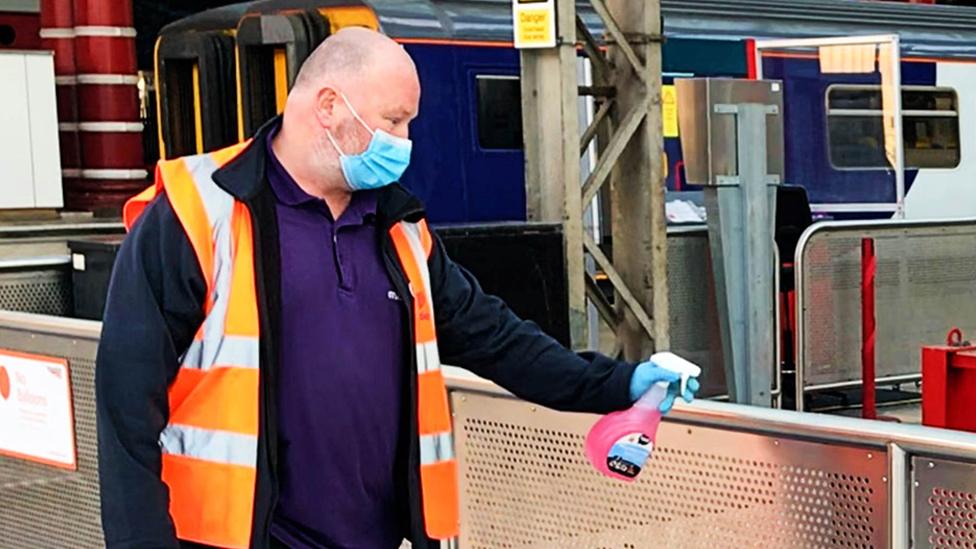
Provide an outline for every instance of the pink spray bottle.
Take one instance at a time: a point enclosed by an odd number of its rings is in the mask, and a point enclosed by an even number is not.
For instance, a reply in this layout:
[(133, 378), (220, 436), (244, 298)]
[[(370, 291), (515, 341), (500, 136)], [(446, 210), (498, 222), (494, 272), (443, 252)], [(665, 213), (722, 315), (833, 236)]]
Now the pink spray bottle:
[[(667, 395), (668, 383), (658, 382), (629, 409), (609, 414), (599, 419), (591, 429), (586, 438), (585, 453), (594, 467), (606, 476), (632, 482), (642, 470), (653, 449), (656, 434), (662, 415), (658, 408)], [(680, 395), (684, 392), (688, 378), (700, 376), (700, 367), (670, 352), (655, 353), (649, 360), (656, 366), (680, 374)]]

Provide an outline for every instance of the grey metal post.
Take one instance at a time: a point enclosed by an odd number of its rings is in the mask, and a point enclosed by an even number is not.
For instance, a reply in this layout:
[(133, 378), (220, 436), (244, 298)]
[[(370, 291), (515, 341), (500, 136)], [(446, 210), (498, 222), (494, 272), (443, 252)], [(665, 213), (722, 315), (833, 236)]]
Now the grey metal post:
[(771, 404), (772, 373), (774, 369), (774, 276), (773, 229), (777, 178), (767, 175), (766, 132), (766, 116), (776, 108), (759, 104), (715, 105), (716, 113), (735, 116), (738, 175), (719, 178), (718, 185), (705, 187), (705, 197), (715, 278), (726, 373), (730, 396), (738, 403), (767, 406)]

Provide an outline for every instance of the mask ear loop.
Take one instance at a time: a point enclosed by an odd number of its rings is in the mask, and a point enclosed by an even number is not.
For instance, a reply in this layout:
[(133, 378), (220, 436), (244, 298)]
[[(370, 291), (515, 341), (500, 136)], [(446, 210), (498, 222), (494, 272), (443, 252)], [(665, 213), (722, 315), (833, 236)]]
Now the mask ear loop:
[(360, 116), (356, 110), (342, 91), (340, 89), (339, 93), (348, 108), (355, 118), (372, 136), (375, 132)]
[(345, 157), (346, 155), (341, 149), (338, 145), (330, 130), (326, 130), (326, 134), (331, 143), (336, 150), (340, 157)]

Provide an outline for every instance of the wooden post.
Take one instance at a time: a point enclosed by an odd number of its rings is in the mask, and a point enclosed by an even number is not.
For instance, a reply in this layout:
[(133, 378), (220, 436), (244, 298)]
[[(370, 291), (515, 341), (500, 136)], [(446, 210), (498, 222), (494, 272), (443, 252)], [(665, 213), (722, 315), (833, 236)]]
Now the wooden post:
[(563, 223), (564, 232), (565, 261), (569, 307), (570, 336), (573, 348), (581, 349), (587, 345), (587, 334), (584, 260), (582, 237), (582, 215), (580, 181), (579, 125), (577, 107), (577, 69), (575, 5), (573, 1), (559, 1), (557, 5), (557, 46), (551, 49), (521, 50), (522, 109), (525, 147), (527, 211), (528, 219), (532, 220)]
[[(669, 349), (669, 323), (664, 175), (661, 106), (661, 76), (662, 70), (660, 1), (608, 0), (606, 8), (612, 20), (618, 22), (619, 30), (631, 45), (641, 68), (635, 69), (633, 60), (625, 50), (612, 43), (609, 49), (611, 63), (615, 68), (612, 84), (616, 88), (618, 107), (613, 121), (619, 126), (624, 115), (636, 107), (646, 107), (646, 116), (619, 158), (611, 179), (613, 238), (613, 262), (625, 283), (651, 318), (653, 327), (653, 341), (638, 322), (632, 311), (617, 300), (617, 306), (624, 321), (617, 327), (617, 336), (627, 359), (634, 360), (645, 358), (655, 351)], [(594, 7), (600, 12), (602, 0), (593, 0)]]

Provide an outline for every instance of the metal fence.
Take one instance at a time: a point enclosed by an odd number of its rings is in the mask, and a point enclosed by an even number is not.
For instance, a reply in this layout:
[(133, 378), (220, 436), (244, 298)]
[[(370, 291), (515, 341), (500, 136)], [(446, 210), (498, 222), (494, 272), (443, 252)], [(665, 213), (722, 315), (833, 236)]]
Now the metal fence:
[(67, 241), (99, 235), (120, 235), (124, 230), (121, 223), (109, 221), (81, 223), (55, 222), (40, 224), (0, 225), (0, 310), (4, 310), (70, 317), (73, 313), (71, 256)]
[[(596, 416), (553, 412), (516, 399), (487, 382), (448, 373), (462, 483), (462, 548), (547, 547), (626, 548), (653, 547), (907, 547), (913, 535), (919, 547), (956, 547), (976, 531), (976, 527), (976, 435), (934, 429), (709, 402), (678, 408), (661, 426), (654, 458), (637, 482), (631, 484), (602, 478), (583, 458), (583, 439)], [(83, 548), (103, 546), (99, 518), (94, 390), (94, 360), (99, 332), (99, 323), (0, 311), (0, 348), (67, 359), (70, 367), (78, 457), (78, 471), (67, 471), (0, 456), (0, 537), (3, 548)]]
[(707, 228), (703, 226), (668, 227), (668, 286), (670, 321), (670, 342), (672, 351), (702, 366), (703, 385), (701, 394), (709, 396), (723, 395), (727, 393), (721, 340)]
[(877, 376), (880, 382), (919, 379), (921, 346), (943, 342), (949, 329), (956, 325), (968, 333), (976, 334), (976, 219), (948, 221), (887, 221), (817, 223), (801, 237), (796, 253), (797, 325), (797, 390), (797, 404), (802, 407), (804, 392), (857, 385), (861, 378), (861, 239), (874, 238), (877, 261), (876, 292), (877, 332), (876, 336)]
[(103, 546), (99, 509), (94, 384), (94, 361), (101, 323), (87, 321), (0, 311), (0, 348), (67, 359), (71, 380), (77, 454), (77, 471), (68, 471), (0, 455), (0, 546), (7, 548), (90, 548)]
[(660, 427), (653, 460), (634, 484), (606, 479), (594, 471), (582, 454), (584, 437), (596, 416), (557, 413), (515, 399), (489, 383), (452, 377), (450, 381), (460, 466), (462, 505), (461, 547), (699, 548), (754, 547), (865, 548), (976, 547), (976, 435), (929, 428), (711, 402), (676, 409)]

